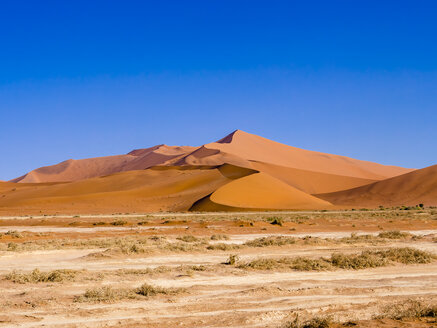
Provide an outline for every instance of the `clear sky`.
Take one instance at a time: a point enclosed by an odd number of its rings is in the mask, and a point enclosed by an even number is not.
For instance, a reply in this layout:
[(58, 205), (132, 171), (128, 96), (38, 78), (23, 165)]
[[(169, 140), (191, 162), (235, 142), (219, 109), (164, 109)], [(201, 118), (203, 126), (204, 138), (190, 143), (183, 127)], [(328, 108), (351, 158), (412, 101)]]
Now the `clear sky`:
[(239, 129), (294, 146), (388, 164), (419, 168), (437, 163), (437, 1), (258, 1), (254, 0), (150, 1), (43, 1), (2, 0), (0, 4), (0, 179), (11, 179), (37, 167), (56, 163), (71, 158), (82, 158), (125, 153), (133, 149), (164, 143), (172, 145), (198, 145), (217, 140), (234, 130)]

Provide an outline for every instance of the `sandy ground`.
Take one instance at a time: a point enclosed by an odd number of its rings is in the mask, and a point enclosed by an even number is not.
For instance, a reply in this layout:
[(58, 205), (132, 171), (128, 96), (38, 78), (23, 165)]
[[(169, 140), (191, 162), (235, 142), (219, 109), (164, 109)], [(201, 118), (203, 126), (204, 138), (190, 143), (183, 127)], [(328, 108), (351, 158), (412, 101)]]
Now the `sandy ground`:
[[(387, 305), (411, 299), (423, 299), (430, 302), (437, 302), (437, 263), (405, 265), (399, 264), (363, 270), (308, 271), (276, 270), (248, 270), (224, 264), (230, 254), (238, 254), (241, 263), (259, 258), (278, 258), (284, 256), (327, 257), (333, 253), (357, 253), (365, 249), (377, 249), (395, 247), (412, 247), (437, 254), (436, 227), (433, 221), (414, 221), (409, 222), (390, 223), (393, 230), (411, 231), (414, 235), (427, 237), (407, 240), (397, 239), (387, 241), (382, 244), (304, 244), (264, 247), (245, 247), (234, 250), (158, 251), (154, 253), (134, 254), (107, 254), (107, 248), (95, 247), (70, 248), (62, 245), (57, 249), (18, 251), (0, 251), (0, 327), (281, 327), (295, 316), (329, 315), (339, 322), (356, 321), (360, 327), (432, 327), (433, 323), (414, 320), (407, 323), (395, 323), (389, 320), (376, 321), (372, 318)], [(249, 240), (266, 236), (291, 235), (297, 237), (342, 238), (353, 233), (378, 235), (376, 231), (367, 231), (361, 227), (350, 228), (355, 219), (343, 219), (344, 227), (335, 231), (330, 225), (326, 231), (312, 231), (311, 219), (300, 225), (302, 232), (290, 231), (290, 224), (286, 223), (281, 227), (272, 227), (275, 231), (262, 230), (265, 225), (258, 223), (250, 234), (245, 227), (224, 229), (231, 224), (225, 219), (214, 223), (228, 234), (228, 240), (210, 241), (211, 245), (221, 243), (241, 245)], [(13, 230), (35, 233), (48, 232), (50, 238), (79, 237), (83, 232), (89, 236), (93, 233), (110, 238), (117, 236), (148, 236), (146, 230), (138, 232), (129, 227), (70, 227), (63, 220), (58, 226), (16, 226), (9, 224), (1, 227), (1, 232)], [(180, 293), (130, 299), (117, 299), (107, 302), (75, 302), (75, 296), (81, 295), (88, 289), (105, 286), (132, 289), (146, 283), (156, 286), (182, 289)], [(59, 269), (81, 270), (77, 278), (60, 282), (16, 283), (5, 278), (7, 274), (15, 271), (27, 273), (37, 268), (43, 272)], [(160, 229), (153, 232), (166, 237), (169, 243), (177, 243), (180, 230)], [(194, 229), (190, 222), (179, 225), (190, 226), (198, 237), (209, 238), (212, 234), (208, 227)], [(34, 243), (28, 237), (15, 238), (13, 242)], [(10, 236), (3, 235), (0, 242), (11, 243)], [(152, 270), (163, 266), (167, 269), (160, 272)], [(151, 226), (164, 228), (152, 221)], [(408, 224), (418, 229), (405, 229)], [(192, 269), (203, 265), (204, 270)], [(2, 222), (16, 218), (2, 218)]]

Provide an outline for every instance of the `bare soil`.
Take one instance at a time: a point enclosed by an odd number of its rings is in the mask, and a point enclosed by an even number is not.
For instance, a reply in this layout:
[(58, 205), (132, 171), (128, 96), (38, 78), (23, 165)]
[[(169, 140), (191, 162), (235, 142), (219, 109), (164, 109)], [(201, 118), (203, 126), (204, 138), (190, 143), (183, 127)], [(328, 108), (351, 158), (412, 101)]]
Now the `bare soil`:
[[(332, 212), (224, 213), (196, 214), (179, 213), (137, 215), (38, 217), (4, 217), (0, 219), (0, 327), (273, 327), (284, 327), (298, 315), (303, 321), (314, 317), (330, 317), (332, 327), (433, 327), (437, 325), (435, 318), (426, 317), (397, 320), (384, 316), (386, 307), (411, 300), (419, 300), (428, 304), (437, 304), (437, 260), (421, 264), (390, 263), (386, 266), (357, 270), (340, 269), (324, 271), (302, 271), (278, 269), (254, 270), (239, 268), (237, 264), (261, 258), (271, 259), (285, 257), (326, 258), (334, 253), (353, 254), (368, 250), (409, 247), (437, 254), (437, 221), (431, 211), (343, 211)], [(50, 281), (18, 281), (17, 275), (29, 275), (36, 269), (43, 273), (59, 270), (73, 270), (71, 276)], [(103, 288), (131, 291), (132, 297), (112, 296), (104, 300), (87, 299), (82, 296), (88, 291)], [(278, 236), (296, 237), (296, 243), (260, 247), (248, 246), (246, 242), (260, 238)], [(176, 289), (178, 293), (165, 293), (149, 296), (136, 295), (134, 290), (145, 283), (157, 287)], [(402, 231), (410, 233), (407, 238), (378, 238), (381, 231)], [(365, 240), (349, 239), (352, 233), (372, 236)], [(232, 253), (238, 256), (235, 266), (225, 264)], [(283, 225), (271, 224), (272, 217), (280, 218)], [(226, 245), (230, 248), (209, 249), (210, 245)], [(121, 225), (112, 225), (117, 221), (126, 221)]]

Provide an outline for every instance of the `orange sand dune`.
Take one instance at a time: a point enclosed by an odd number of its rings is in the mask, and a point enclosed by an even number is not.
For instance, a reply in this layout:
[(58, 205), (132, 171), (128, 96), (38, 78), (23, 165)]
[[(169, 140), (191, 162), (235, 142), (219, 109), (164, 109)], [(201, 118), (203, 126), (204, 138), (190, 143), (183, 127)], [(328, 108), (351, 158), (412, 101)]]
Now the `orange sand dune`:
[(437, 206), (437, 165), (429, 167), (367, 185), (352, 189), (326, 194), (315, 195), (336, 205), (343, 206), (362, 206), (375, 207), (380, 205), (389, 206), (414, 205), (422, 203), (428, 206)]
[(337, 155), (328, 154), (305, 150), (289, 146), (266, 139), (262, 137), (247, 133), (243, 131), (237, 130), (217, 142), (204, 145), (205, 149), (215, 150), (227, 154), (233, 155), (246, 160), (262, 162), (287, 167), (317, 172), (368, 179), (379, 180), (409, 172), (413, 170), (394, 166), (387, 166), (375, 163), (359, 160)]
[[(251, 209), (311, 209), (328, 208), (332, 205), (330, 203), (310, 195), (290, 186), (283, 182), (264, 173), (258, 173), (249, 175), (233, 181), (219, 188), (209, 196), (209, 200), (216, 204), (234, 208)], [(191, 209), (199, 210), (208, 210), (211, 208), (204, 208), (198, 205)]]
[(182, 168), (170, 167), (158, 167), (145, 170), (122, 172), (106, 176), (66, 183), (24, 184), (4, 183), (0, 184), (0, 213), (33, 213), (41, 211), (52, 213), (102, 213), (125, 212), (145, 212), (165, 210), (170, 211), (179, 211), (188, 210), (195, 201), (211, 193), (221, 186), (233, 180), (255, 172), (251, 170), (228, 165), (217, 167), (186, 167)]
[[(11, 181), (25, 183), (46, 182), (75, 181), (124, 171), (146, 169), (153, 166), (162, 165), (178, 166), (189, 165), (221, 165), (226, 163), (242, 167), (253, 168), (252, 162), (266, 163), (282, 167), (341, 176), (332, 188), (316, 188), (314, 183), (312, 188), (297, 187), (316, 192), (325, 192), (338, 190), (344, 187), (348, 188), (358, 185), (362, 182), (367, 184), (371, 180), (380, 180), (412, 171), (413, 170), (392, 166), (386, 166), (370, 162), (352, 159), (347, 157), (322, 153), (300, 149), (282, 144), (251, 134), (238, 130), (216, 142), (199, 147), (183, 147), (160, 145), (145, 149), (135, 150), (125, 155), (111, 156), (77, 160), (71, 159), (55, 165), (39, 168)], [(284, 171), (274, 174), (272, 168), (265, 167), (273, 177), (284, 176)], [(300, 173), (310, 179), (319, 176)], [(348, 180), (344, 177), (352, 177), (365, 180)], [(291, 171), (285, 175), (290, 177)]]
[(276, 165), (259, 162), (251, 162), (251, 166), (252, 168), (267, 174), (280, 180), (304, 192), (311, 194), (333, 192), (353, 188), (375, 182), (375, 180), (330, 174), (298, 169), (285, 167)]
[[(69, 213), (143, 212), (165, 210), (243, 210), (266, 209), (321, 209), (339, 205), (358, 204), (386, 204), (396, 198), (389, 192), (385, 182), (408, 176), (421, 176), (419, 171), (358, 160), (346, 157), (305, 150), (278, 143), (237, 129), (221, 140), (198, 147), (158, 145), (150, 148), (133, 150), (129, 154), (76, 160), (68, 160), (58, 164), (39, 168), (9, 182), (0, 182), (0, 212), (25, 212), (45, 211)], [(430, 203), (434, 192), (419, 192), (423, 185), (428, 185), (430, 180), (425, 179), (420, 188), (412, 185), (410, 190), (405, 191), (406, 199), (397, 194), (400, 203), (411, 202)], [(403, 183), (399, 183), (394, 188), (406, 187)]]
[(21, 177), (11, 180), (11, 182), (29, 183), (69, 181), (74, 181), (91, 178), (123, 171), (145, 169), (157, 165), (162, 164), (169, 160), (193, 151), (196, 147), (184, 147), (160, 145), (151, 148), (135, 150), (125, 155), (121, 155), (93, 158), (77, 160), (70, 159), (55, 165), (38, 168)]

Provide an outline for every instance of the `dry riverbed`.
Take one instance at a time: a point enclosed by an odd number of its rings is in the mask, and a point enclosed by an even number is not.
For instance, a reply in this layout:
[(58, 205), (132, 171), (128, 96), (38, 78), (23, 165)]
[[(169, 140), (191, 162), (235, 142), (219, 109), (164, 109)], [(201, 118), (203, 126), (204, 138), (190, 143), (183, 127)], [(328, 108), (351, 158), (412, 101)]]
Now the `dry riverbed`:
[(10, 217), (0, 218), (0, 327), (282, 327), (434, 327), (437, 298), (437, 223), (434, 211), (393, 211), (295, 212), (235, 214), (212, 213), (207, 215), (182, 214), (90, 216)]

